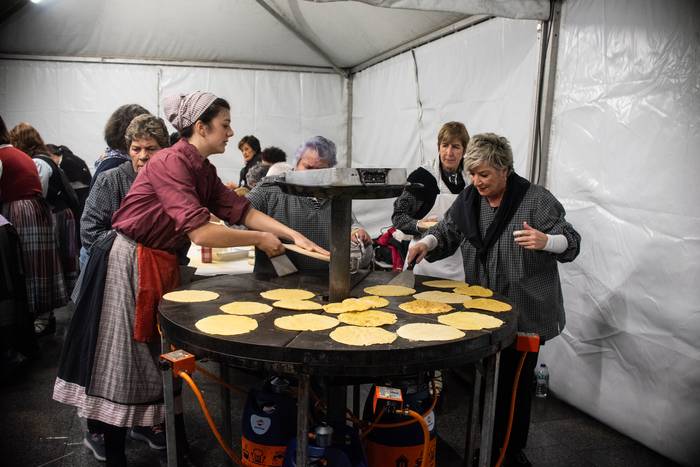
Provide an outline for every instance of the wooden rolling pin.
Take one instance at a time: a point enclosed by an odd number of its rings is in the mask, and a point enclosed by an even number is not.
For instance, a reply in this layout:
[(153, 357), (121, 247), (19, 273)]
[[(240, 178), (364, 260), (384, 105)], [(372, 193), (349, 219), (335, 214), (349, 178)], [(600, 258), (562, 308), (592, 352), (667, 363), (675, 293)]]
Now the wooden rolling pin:
[(327, 256), (320, 253), (307, 250), (295, 244), (291, 244), (283, 243), (283, 245), (287, 250), (313, 258), (326, 262), (330, 262), (330, 256)]

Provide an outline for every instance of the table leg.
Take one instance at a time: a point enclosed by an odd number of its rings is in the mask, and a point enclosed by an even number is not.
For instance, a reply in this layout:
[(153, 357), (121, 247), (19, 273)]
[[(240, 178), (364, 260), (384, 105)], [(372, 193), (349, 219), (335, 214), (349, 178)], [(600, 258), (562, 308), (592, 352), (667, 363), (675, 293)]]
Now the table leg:
[[(230, 446), (232, 445), (232, 434), (231, 411), (231, 395), (229, 389), (222, 385), (220, 387), (222, 404), (221, 409), (221, 413), (223, 421), (223, 431), (222, 435), (226, 443)], [(224, 382), (229, 383), (229, 370), (228, 365), (224, 362), (220, 362), (220, 377)], [(233, 466), (233, 461), (226, 455), (226, 465)]]
[(310, 387), (311, 383), (309, 374), (299, 374), (299, 383), (297, 405), (297, 440), (296, 467), (307, 467), (308, 463), (308, 431), (309, 405)]
[[(170, 365), (164, 365), (162, 371), (163, 382), (164, 400), (166, 412), (166, 427), (167, 461), (168, 467), (178, 467), (175, 420), (174, 380), (174, 378)], [(170, 347), (169, 343), (165, 337), (161, 337), (162, 352), (166, 353), (170, 352)]]
[(357, 418), (361, 419), (362, 414), (360, 412), (361, 408), (360, 399), (360, 388), (361, 388), (360, 384), (355, 384), (353, 387), (353, 413)]
[(331, 259), (329, 269), (329, 302), (339, 302), (348, 297), (350, 287), (350, 244), (349, 240), (350, 236), (352, 220), (351, 216), (352, 200), (344, 197), (335, 197), (331, 199), (331, 220), (330, 245)]
[(464, 463), (467, 467), (472, 467), (474, 464), (474, 453), (478, 442), (480, 422), (480, 409), (481, 389), (483, 370), (483, 365), (479, 362), (469, 367), (474, 377), (473, 382), (473, 387), (468, 402), (468, 420), (465, 444)]
[(496, 402), (500, 352), (485, 358), (484, 405), (482, 424), (479, 467), (489, 467), (491, 463), (491, 448), (493, 437), (495, 406)]

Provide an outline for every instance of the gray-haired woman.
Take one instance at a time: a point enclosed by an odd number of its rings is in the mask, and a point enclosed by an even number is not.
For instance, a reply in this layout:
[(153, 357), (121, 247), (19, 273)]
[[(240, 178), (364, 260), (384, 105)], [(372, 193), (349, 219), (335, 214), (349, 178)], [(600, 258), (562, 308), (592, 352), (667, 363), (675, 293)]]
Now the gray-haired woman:
[[(507, 139), (491, 132), (472, 136), (467, 147), (465, 162), (473, 184), (463, 191), (440, 223), (428, 230), (427, 235), (409, 250), (407, 261), (437, 260), (451, 254), (463, 243), (462, 249), (467, 283), (483, 285), (508, 298), (519, 312), (518, 331), (538, 333), (541, 343), (558, 335), (565, 326), (565, 315), (557, 263), (574, 261), (579, 252), (581, 236), (565, 218), (565, 209), (545, 187), (532, 184), (514, 172), (512, 150)], [(513, 347), (501, 352), (493, 452), (497, 455), (505, 435), (510, 395), (519, 355)], [(518, 387), (515, 417), (505, 464), (526, 460), (522, 451), (527, 440), (530, 412), (530, 392), (526, 376)], [(538, 354), (529, 352), (522, 371), (522, 375), (532, 375)]]

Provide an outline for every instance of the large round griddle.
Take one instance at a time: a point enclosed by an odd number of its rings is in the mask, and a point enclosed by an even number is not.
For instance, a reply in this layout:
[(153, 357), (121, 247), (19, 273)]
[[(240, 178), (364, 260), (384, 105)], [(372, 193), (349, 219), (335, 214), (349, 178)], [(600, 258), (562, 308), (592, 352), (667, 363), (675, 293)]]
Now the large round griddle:
[[(378, 376), (397, 375), (473, 363), (511, 344), (516, 333), (517, 309), (504, 313), (481, 312), (503, 319), (504, 325), (495, 330), (467, 331), (465, 338), (444, 342), (414, 342), (398, 337), (394, 343), (364, 347), (349, 346), (335, 342), (329, 336), (330, 331), (302, 332), (286, 331), (274, 327), (274, 318), (302, 312), (277, 309), (265, 314), (250, 316), (258, 321), (260, 327), (249, 333), (236, 336), (216, 336), (204, 334), (195, 327), (195, 323), (206, 316), (221, 314), (219, 306), (232, 301), (257, 301), (272, 304), (272, 301), (261, 298), (259, 292), (279, 288), (299, 288), (309, 290), (318, 294), (313, 300), (324, 304), (323, 296), (328, 292), (328, 278), (311, 275), (297, 274), (280, 278), (261, 278), (251, 274), (231, 276), (220, 276), (195, 282), (181, 289), (209, 290), (219, 293), (220, 297), (215, 301), (195, 303), (179, 303), (163, 300), (160, 305), (160, 327), (170, 342), (201, 357), (206, 357), (244, 368), (294, 374), (300, 372), (313, 375), (359, 377), (373, 378)], [(395, 313), (398, 319), (396, 323), (382, 328), (395, 332), (400, 326), (410, 323), (438, 323), (436, 315), (415, 315), (404, 312), (397, 305), (414, 298), (408, 297), (386, 297), (391, 303), (382, 309)], [(396, 274), (389, 272), (373, 272), (351, 290), (351, 296), (364, 296), (364, 287), (386, 283)], [(422, 282), (434, 278), (416, 275), (416, 292), (435, 289), (422, 286)], [(457, 311), (463, 310), (462, 305), (453, 305)]]

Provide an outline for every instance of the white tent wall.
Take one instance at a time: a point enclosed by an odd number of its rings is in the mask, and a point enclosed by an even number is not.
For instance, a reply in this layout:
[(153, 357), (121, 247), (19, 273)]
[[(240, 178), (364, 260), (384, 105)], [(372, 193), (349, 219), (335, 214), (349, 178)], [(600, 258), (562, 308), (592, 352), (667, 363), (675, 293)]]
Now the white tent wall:
[(697, 344), (700, 333), (700, 208), (700, 159), (697, 152), (700, 145), (700, 48), (697, 41), (700, 28), (700, 3), (692, 1), (657, 2), (653, 0), (570, 0), (564, 3), (558, 58), (548, 179), (551, 189), (568, 209), (568, 217), (583, 236), (581, 253), (575, 262), (561, 266), (567, 318), (566, 330), (543, 348), (540, 359), (550, 367), (552, 389), (559, 397), (674, 460), (689, 465), (697, 465), (700, 454), (700, 352)]
[[(536, 21), (526, 20), (492, 19), (415, 49), (415, 63), (411, 52), (405, 53), (356, 74), (353, 81), (353, 150), (352, 165), (356, 167), (405, 167), (409, 172), (437, 156), (437, 134), (442, 124), (452, 120), (464, 122), (471, 135), (489, 131), (507, 136), (513, 147), (516, 171), (528, 176), (529, 148), (534, 110), (539, 45)], [(390, 226), (393, 200), (354, 201), (354, 212), (374, 237), (383, 227)]]
[(274, 145), (283, 149), (291, 160), (297, 147), (310, 136), (321, 134), (336, 142), (341, 165), (345, 163), (347, 140), (347, 92), (345, 79), (333, 74), (256, 70), (75, 62), (0, 60), (0, 109), (9, 129), (21, 121), (26, 121), (36, 127), (46, 142), (67, 145), (91, 166), (104, 150), (103, 128), (111, 112), (124, 103), (136, 103), (161, 116), (160, 103), (164, 95), (201, 89), (210, 91), (228, 100), (232, 108), (232, 123), (235, 133), (224, 154), (212, 158), (222, 180), (238, 182), (238, 173), (242, 165), (242, 158), (236, 143), (243, 135), (254, 134), (259, 138), (263, 147)]

